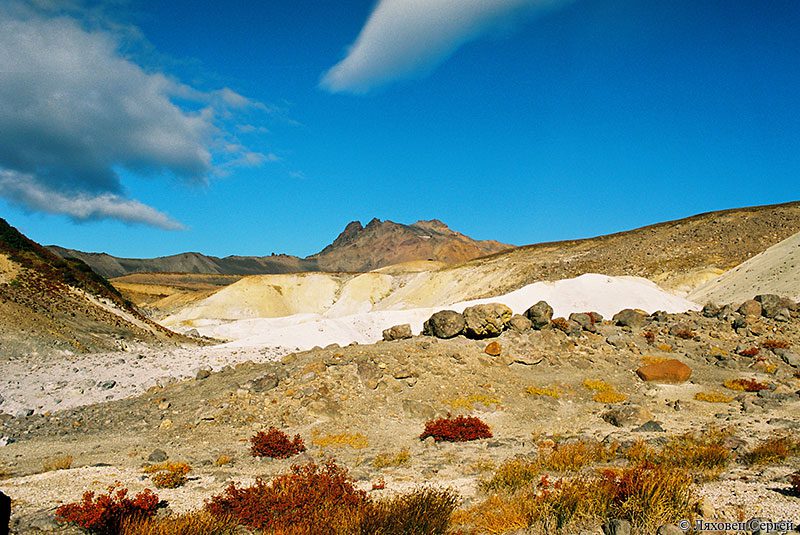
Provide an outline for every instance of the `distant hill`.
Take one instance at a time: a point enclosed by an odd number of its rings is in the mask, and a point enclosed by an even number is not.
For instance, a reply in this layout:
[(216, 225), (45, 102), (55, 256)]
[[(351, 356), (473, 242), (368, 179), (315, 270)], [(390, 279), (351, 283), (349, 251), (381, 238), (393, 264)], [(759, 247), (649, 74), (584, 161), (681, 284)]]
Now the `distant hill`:
[(92, 271), (88, 265), (77, 259), (64, 259), (26, 237), (4, 220), (0, 218), (0, 355), (9, 356), (19, 352), (32, 353), (60, 349), (76, 351), (98, 351), (118, 348), (125, 341), (155, 342), (179, 338), (175, 334), (147, 319), (109, 283)]
[(513, 247), (494, 241), (478, 241), (452, 230), (439, 220), (419, 221), (410, 225), (374, 219), (364, 227), (359, 221), (350, 222), (333, 243), (314, 255), (304, 258), (287, 255), (257, 256), (230, 256), (222, 258), (195, 253), (188, 253), (149, 259), (118, 258), (104, 253), (87, 253), (50, 245), (50, 250), (63, 258), (74, 258), (83, 261), (99, 274), (108, 278), (118, 277), (134, 273), (151, 272), (238, 275), (273, 274), (325, 271), (363, 272), (403, 262), (422, 260), (430, 260), (453, 264), (506, 250)]

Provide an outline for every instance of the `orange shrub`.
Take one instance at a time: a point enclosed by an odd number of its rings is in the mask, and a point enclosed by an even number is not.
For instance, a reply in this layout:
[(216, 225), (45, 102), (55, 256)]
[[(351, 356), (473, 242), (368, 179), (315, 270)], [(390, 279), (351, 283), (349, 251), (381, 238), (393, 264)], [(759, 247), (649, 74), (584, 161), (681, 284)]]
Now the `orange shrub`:
[(268, 532), (285, 532), (302, 534), (347, 532), (357, 526), (367, 501), (366, 493), (355, 488), (345, 468), (330, 461), (321, 467), (314, 463), (293, 466), (289, 474), (280, 475), (267, 484), (259, 477), (253, 486), (241, 488), (232, 483), (226, 488), (223, 494), (213, 497), (206, 504), (206, 508), (212, 515), (223, 518), (230, 517), (250, 528), (264, 530)]
[(89, 491), (84, 493), (81, 501), (62, 505), (56, 511), (56, 517), (58, 521), (72, 523), (92, 533), (100, 535), (115, 535), (120, 533), (122, 523), (134, 517), (151, 517), (155, 514), (159, 501), (158, 496), (148, 489), (138, 494), (133, 499), (127, 498), (128, 488), (123, 488), (118, 482), (108, 488), (108, 493), (95, 496), (95, 492)]
[(287, 434), (271, 426), (267, 432), (260, 431), (250, 439), (251, 445), (251, 453), (254, 457), (287, 458), (302, 452), (306, 450), (303, 440), (299, 435), (295, 435), (291, 441)]
[(761, 342), (760, 344), (762, 348), (771, 349), (787, 349), (790, 347), (790, 343), (788, 341), (782, 340), (768, 339)]
[(769, 385), (760, 382), (754, 379), (732, 379), (724, 382), (723, 384), (727, 389), (749, 392), (756, 392), (769, 389)]
[(423, 440), (428, 437), (433, 437), (436, 442), (444, 441), (455, 442), (462, 442), (475, 440), (485, 438), (490, 438), (493, 436), (488, 425), (477, 417), (471, 417), (459, 416), (451, 419), (451, 417), (428, 421), (423, 432), (419, 438)]

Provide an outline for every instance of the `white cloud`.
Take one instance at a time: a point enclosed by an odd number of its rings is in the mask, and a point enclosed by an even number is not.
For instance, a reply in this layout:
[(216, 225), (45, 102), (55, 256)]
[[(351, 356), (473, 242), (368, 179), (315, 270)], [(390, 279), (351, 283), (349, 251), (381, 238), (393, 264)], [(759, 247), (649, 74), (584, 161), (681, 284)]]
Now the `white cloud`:
[(344, 59), (323, 75), (321, 86), (332, 92), (363, 93), (386, 83), (423, 74), (430, 71), (464, 44), (493, 29), (550, 6), (564, 4), (568, 0), (380, 0), (357, 39)]
[(185, 227), (165, 214), (138, 201), (124, 198), (118, 195), (107, 193), (94, 194), (78, 193), (65, 194), (51, 189), (37, 181), (33, 176), (23, 175), (9, 171), (0, 171), (0, 195), (13, 202), (18, 203), (30, 210), (65, 215), (79, 221), (85, 221), (110, 218), (129, 223), (145, 224), (167, 230), (181, 230)]
[(156, 177), (172, 175), (192, 183), (205, 183), (219, 167), (235, 162), (256, 166), (266, 157), (239, 144), (227, 127), (227, 119), (246, 109), (259, 109), (264, 106), (227, 88), (203, 93), (160, 72), (149, 72), (120, 53), (120, 44), (110, 31), (84, 29), (75, 18), (63, 16), (48, 18), (29, 13), (20, 14), (0, 8), (0, 50), (13, 52), (0, 54), (0, 171), (4, 180), (0, 194), (28, 209), (67, 214), (76, 219), (114, 218), (172, 229), (180, 226), (159, 211), (127, 198), (116, 169), (126, 169), (138, 174)]

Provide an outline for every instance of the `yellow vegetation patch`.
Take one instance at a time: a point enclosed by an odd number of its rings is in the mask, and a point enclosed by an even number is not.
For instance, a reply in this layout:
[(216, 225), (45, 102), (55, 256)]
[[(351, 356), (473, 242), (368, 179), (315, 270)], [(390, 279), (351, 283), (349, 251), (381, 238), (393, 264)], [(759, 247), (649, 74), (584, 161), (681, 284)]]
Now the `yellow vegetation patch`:
[(65, 456), (53, 458), (46, 460), (43, 464), (43, 471), (46, 472), (58, 470), (66, 470), (71, 468), (73, 461), (73, 457), (70, 455), (65, 455)]
[(376, 468), (396, 467), (408, 464), (411, 456), (408, 448), (402, 448), (399, 452), (393, 453), (379, 453), (375, 458), (372, 465)]
[(220, 454), (222, 455), (219, 455), (215, 462), (216, 467), (217, 466), (224, 466), (229, 465), (233, 463), (233, 459), (234, 458), (229, 455), (225, 454)]
[(330, 447), (335, 448), (343, 447), (347, 446), (356, 449), (362, 449), (369, 446), (369, 442), (367, 437), (360, 433), (319, 434), (315, 430), (312, 434), (312, 444), (321, 448), (326, 448)]
[(733, 397), (727, 395), (721, 392), (713, 391), (708, 392), (699, 392), (695, 394), (694, 399), (701, 401), (712, 403), (728, 403), (732, 401)]
[(527, 514), (525, 506), (519, 499), (503, 496), (493, 495), (481, 503), (467, 509), (458, 510), (453, 513), (451, 519), (453, 526), (468, 526), (474, 529), (476, 533), (483, 533), (493, 535), (498, 535), (517, 531), (528, 526)]
[(146, 474), (151, 474), (151, 479), (154, 485), (158, 488), (176, 488), (185, 484), (187, 480), (186, 475), (191, 471), (191, 467), (187, 463), (181, 462), (172, 462), (168, 461), (166, 462), (146, 466), (142, 469)]
[(555, 399), (559, 399), (561, 395), (561, 391), (557, 386), (553, 385), (548, 387), (539, 387), (531, 386), (526, 389), (526, 393), (530, 395), (537, 396), (547, 396)]
[(672, 352), (673, 348), (673, 346), (669, 344), (664, 343), (660, 343), (657, 347), (660, 351), (667, 352)]
[(444, 403), (454, 409), (459, 409), (472, 410), (475, 404), (481, 404), (485, 406), (498, 405), (502, 402), (500, 399), (495, 397), (483, 394), (474, 394), (474, 395), (446, 400)]
[(594, 401), (602, 403), (619, 403), (627, 400), (627, 396), (616, 391), (613, 385), (611, 385), (601, 380), (585, 379), (583, 382), (583, 386), (588, 389), (596, 392), (593, 398)]
[(166, 517), (150, 518), (144, 518), (138, 515), (133, 515), (125, 520), (122, 525), (121, 535), (169, 535), (200, 534), (233, 535), (238, 532), (238, 523), (230, 518), (222, 518), (214, 516), (202, 509), (197, 511)]

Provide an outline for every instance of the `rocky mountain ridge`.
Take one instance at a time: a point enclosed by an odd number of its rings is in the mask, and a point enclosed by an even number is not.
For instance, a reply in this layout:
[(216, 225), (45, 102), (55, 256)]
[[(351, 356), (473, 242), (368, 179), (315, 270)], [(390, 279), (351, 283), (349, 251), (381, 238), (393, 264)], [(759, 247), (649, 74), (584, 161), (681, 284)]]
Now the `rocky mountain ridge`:
[(440, 261), (448, 264), (459, 263), (512, 248), (512, 246), (489, 240), (477, 241), (451, 229), (440, 220), (420, 221), (409, 225), (373, 219), (365, 227), (358, 221), (350, 222), (334, 241), (318, 253), (305, 258), (282, 254), (266, 256), (229, 256), (221, 258), (193, 252), (148, 259), (120, 258), (104, 253), (88, 253), (49, 245), (51, 251), (64, 258), (76, 258), (91, 266), (94, 271), (107, 278), (118, 277), (140, 272), (155, 272), (242, 275), (311, 272), (363, 272), (399, 263), (420, 260)]

